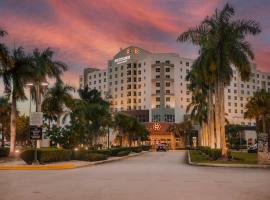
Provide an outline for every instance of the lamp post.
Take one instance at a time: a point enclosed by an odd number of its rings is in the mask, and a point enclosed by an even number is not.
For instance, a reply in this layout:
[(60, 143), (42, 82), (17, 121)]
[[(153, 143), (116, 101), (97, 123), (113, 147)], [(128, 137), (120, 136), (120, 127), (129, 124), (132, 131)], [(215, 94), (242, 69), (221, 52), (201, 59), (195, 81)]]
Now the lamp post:
[[(36, 92), (35, 100), (36, 102), (36, 112), (41, 112), (41, 99), (40, 86), (45, 87), (49, 86), (47, 82), (39, 82), (37, 83), (27, 83), (27, 86), (29, 86), (30, 94), (30, 100), (29, 113), (29, 117), (31, 113), (31, 88), (34, 87)], [(40, 148), (41, 144), (41, 140), (37, 140), (36, 145), (37, 148)]]

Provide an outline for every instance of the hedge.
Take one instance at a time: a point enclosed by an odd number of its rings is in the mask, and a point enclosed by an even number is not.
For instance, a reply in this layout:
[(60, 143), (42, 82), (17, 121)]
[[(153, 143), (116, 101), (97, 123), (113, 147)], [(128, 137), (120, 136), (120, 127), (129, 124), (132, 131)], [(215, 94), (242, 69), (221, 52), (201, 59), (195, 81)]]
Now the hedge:
[(9, 148), (3, 147), (1, 147), (0, 150), (0, 157), (7, 157), (9, 154)]
[(122, 151), (118, 152), (116, 156), (119, 157), (126, 156), (130, 154), (130, 151), (128, 150), (124, 150), (126, 151)]
[(128, 147), (121, 147), (117, 148), (114, 148), (110, 149), (111, 153), (111, 156), (117, 156), (118, 153), (122, 151), (129, 151), (130, 153), (131, 149)]
[[(43, 148), (37, 150), (37, 158), (40, 164), (41, 163), (45, 163), (61, 161), (66, 161), (71, 160), (72, 153), (71, 150), (62, 149), (48, 148), (41, 149)], [(34, 160), (34, 156), (35, 150), (33, 149), (27, 149), (20, 154), (20, 158), (24, 160), (27, 164), (32, 164), (32, 163)]]
[(145, 151), (149, 151), (151, 148), (151, 146), (149, 145), (142, 145), (142, 150)]
[(136, 146), (138, 147), (130, 147), (130, 150), (135, 153), (139, 153), (142, 152), (142, 147), (140, 146)]
[(221, 149), (212, 149), (209, 147), (199, 147), (198, 149), (203, 153), (207, 155), (214, 160), (216, 160), (220, 158), (221, 158), (222, 154), (222, 153)]
[(92, 150), (88, 151), (90, 150), (80, 150), (78, 151), (74, 151), (72, 155), (72, 158), (75, 160), (91, 161), (95, 161), (106, 160), (108, 156), (104, 154), (96, 153), (95, 154)]

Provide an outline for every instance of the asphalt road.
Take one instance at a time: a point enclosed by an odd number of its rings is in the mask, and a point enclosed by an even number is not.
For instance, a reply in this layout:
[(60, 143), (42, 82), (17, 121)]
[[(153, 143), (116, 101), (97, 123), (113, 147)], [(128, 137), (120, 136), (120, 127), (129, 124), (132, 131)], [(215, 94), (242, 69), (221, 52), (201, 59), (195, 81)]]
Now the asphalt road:
[(121, 161), (88, 167), (69, 170), (55, 171), (0, 171), (0, 200), (45, 200), (49, 199), (58, 200), (142, 200), (168, 200), (172, 199), (179, 200), (270, 200), (270, 170), (264, 169), (217, 168), (209, 167), (200, 167), (190, 166), (184, 163), (185, 152), (153, 152), (127, 159)]

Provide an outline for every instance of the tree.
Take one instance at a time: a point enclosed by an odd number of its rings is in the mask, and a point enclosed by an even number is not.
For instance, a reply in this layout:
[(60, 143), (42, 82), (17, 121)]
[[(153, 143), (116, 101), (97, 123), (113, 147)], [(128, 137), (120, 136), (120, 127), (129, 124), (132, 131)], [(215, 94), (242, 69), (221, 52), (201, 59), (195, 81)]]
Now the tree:
[(245, 118), (254, 119), (256, 120), (256, 123), (257, 125), (260, 120), (262, 123), (262, 132), (265, 133), (267, 132), (266, 125), (266, 121), (270, 116), (270, 93), (267, 92), (263, 89), (254, 93), (253, 97), (251, 97), (245, 107), (246, 111), (245, 110), (244, 116)]
[(16, 129), (17, 104), (17, 101), (23, 101), (27, 99), (25, 94), (24, 89), (25, 84), (29, 81), (33, 74), (32, 61), (31, 56), (25, 54), (22, 47), (17, 48), (13, 50), (8, 56), (7, 60), (9, 60), (9, 62), (3, 65), (2, 66), (1, 74), (3, 81), (5, 89), (5, 91), (11, 95), (11, 111), (10, 134), (10, 153), (13, 153), (15, 149)]
[(16, 141), (21, 143), (22, 144), (27, 144), (29, 140), (28, 138), (29, 132), (29, 116), (21, 115), (22, 116), (17, 116), (16, 123), (17, 127), (16, 128)]
[(36, 104), (36, 111), (40, 112), (42, 107), (41, 96), (43, 94), (45, 94), (45, 88), (43, 87), (39, 87), (45, 82), (47, 82), (47, 78), (54, 78), (58, 82), (62, 81), (60, 76), (64, 73), (63, 72), (67, 71), (68, 67), (66, 64), (60, 61), (55, 61), (53, 60), (53, 56), (54, 52), (49, 48), (48, 48), (42, 51), (38, 49), (34, 49), (32, 58), (33, 60), (33, 64), (35, 69), (35, 73), (30, 80), (34, 87), (31, 87), (31, 95)]
[(254, 21), (241, 19), (236, 21), (232, 19), (235, 13), (234, 8), (227, 3), (222, 10), (216, 10), (214, 14), (210, 17), (206, 17), (201, 24), (197, 27), (190, 29), (182, 34), (179, 38), (180, 41), (190, 41), (194, 44), (200, 46), (200, 55), (204, 57), (210, 64), (210, 67), (215, 74), (215, 114), (216, 136), (221, 135), (221, 141), (222, 155), (226, 157), (227, 153), (225, 134), (224, 95), (224, 87), (230, 84), (233, 75), (231, 66), (234, 65), (238, 71), (243, 81), (249, 80), (251, 70), (250, 66), (251, 66), (250, 60), (254, 59), (254, 55), (249, 44), (245, 39), (248, 34), (255, 35), (261, 32), (259, 24)]
[(2, 139), (1, 144), (3, 148), (5, 143), (5, 138), (7, 134), (7, 132), (6, 132), (10, 126), (10, 118), (11, 104), (10, 104), (8, 96), (2, 96), (4, 97), (0, 97), (0, 122), (2, 130), (1, 131), (2, 135)]
[(185, 120), (182, 122), (178, 123), (174, 123), (170, 125), (168, 131), (172, 132), (176, 135), (185, 139), (184, 140), (185, 145), (190, 145), (190, 139), (192, 135), (192, 128), (193, 130), (192, 124), (190, 120)]
[(75, 90), (71, 87), (67, 85), (64, 85), (59, 79), (52, 88), (49, 88), (44, 98), (44, 100), (42, 104), (43, 111), (45, 112), (47, 116), (52, 116), (50, 117), (56, 116), (57, 118), (57, 126), (60, 127), (61, 125), (61, 117), (65, 111), (65, 108), (69, 107), (71, 103), (72, 99), (72, 94), (71, 96), (70, 92)]

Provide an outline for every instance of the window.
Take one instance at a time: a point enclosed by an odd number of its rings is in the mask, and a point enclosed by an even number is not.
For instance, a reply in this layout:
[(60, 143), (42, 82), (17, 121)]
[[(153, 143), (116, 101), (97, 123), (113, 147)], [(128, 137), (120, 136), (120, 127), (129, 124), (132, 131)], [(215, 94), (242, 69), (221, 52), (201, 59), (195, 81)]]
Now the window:
[(160, 87), (160, 82), (156, 82), (156, 87)]
[(170, 87), (170, 82), (166, 82), (166, 86), (169, 87)]
[(160, 72), (160, 68), (156, 68), (156, 72)]
[(170, 68), (166, 68), (165, 70), (166, 72), (170, 72)]
[(170, 97), (166, 97), (166, 102), (170, 102)]
[(160, 77), (160, 75), (156, 75), (156, 79), (159, 79)]
[(170, 94), (170, 90), (166, 90), (166, 94)]
[(160, 108), (160, 105), (156, 105), (156, 108)]
[(157, 60), (156, 63), (157, 64), (159, 64), (161, 62)]
[(170, 79), (170, 75), (168, 75), (164, 76), (168, 79)]
[(186, 66), (189, 66), (189, 62), (186, 62)]
[(156, 101), (159, 102), (160, 101), (160, 97), (156, 97)]
[(168, 60), (165, 61), (166, 64), (170, 64), (170, 61)]
[(160, 94), (160, 90), (156, 90), (156, 94)]
[(189, 102), (190, 102), (190, 98), (187, 98), (186, 101)]

